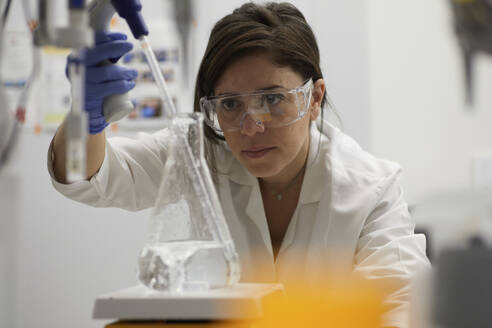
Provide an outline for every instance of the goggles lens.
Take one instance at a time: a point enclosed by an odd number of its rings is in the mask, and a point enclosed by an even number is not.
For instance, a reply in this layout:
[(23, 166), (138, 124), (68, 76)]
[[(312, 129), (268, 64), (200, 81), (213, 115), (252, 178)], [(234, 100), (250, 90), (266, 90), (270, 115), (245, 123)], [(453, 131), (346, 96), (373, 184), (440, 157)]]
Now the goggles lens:
[(272, 91), (262, 91), (250, 93), (228, 95), (222, 96), (206, 97), (200, 98), (200, 107), (205, 116), (205, 122), (216, 131), (220, 133), (227, 131), (234, 131), (241, 130), (245, 121), (249, 117), (258, 125), (262, 125), (266, 128), (275, 128), (290, 125), (303, 117), (308, 110), (311, 99), (311, 93), (313, 85), (311, 78), (300, 86), (291, 90), (285, 90), (281, 89)]

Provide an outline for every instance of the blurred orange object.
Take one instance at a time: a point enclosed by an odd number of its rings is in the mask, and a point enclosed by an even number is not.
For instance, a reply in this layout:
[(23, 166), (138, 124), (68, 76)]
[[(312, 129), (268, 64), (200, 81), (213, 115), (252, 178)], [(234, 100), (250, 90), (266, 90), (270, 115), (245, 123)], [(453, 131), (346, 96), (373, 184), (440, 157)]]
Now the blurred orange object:
[(41, 124), (37, 123), (35, 123), (34, 126), (34, 132), (36, 135), (40, 135), (42, 130), (42, 128)]
[(264, 306), (264, 317), (254, 328), (293, 327), (317, 327), (344, 328), (380, 328), (382, 324), (382, 317), (385, 311), (383, 304), (384, 293), (370, 282), (359, 279), (352, 279), (343, 281), (317, 284), (307, 286), (299, 285), (288, 288), (285, 297), (277, 296), (266, 300)]
[(105, 326), (105, 328), (255, 328), (252, 324), (248, 322), (205, 322), (185, 323), (181, 322), (173, 323), (153, 321), (132, 322), (128, 322), (120, 321)]
[(110, 131), (114, 133), (118, 132), (119, 128), (119, 126), (117, 122), (113, 123), (110, 126)]

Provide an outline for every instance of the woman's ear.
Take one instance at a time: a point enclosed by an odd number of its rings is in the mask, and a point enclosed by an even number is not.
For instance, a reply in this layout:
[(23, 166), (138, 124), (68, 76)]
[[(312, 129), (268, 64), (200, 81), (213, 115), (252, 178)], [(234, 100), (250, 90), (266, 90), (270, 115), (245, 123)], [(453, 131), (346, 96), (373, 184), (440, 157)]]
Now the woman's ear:
[(310, 113), (310, 119), (313, 121), (317, 119), (321, 111), (321, 104), (324, 96), (325, 90), (325, 84), (324, 80), (320, 78), (320, 79), (316, 80), (314, 83), (312, 91), (312, 100), (311, 98), (312, 103)]

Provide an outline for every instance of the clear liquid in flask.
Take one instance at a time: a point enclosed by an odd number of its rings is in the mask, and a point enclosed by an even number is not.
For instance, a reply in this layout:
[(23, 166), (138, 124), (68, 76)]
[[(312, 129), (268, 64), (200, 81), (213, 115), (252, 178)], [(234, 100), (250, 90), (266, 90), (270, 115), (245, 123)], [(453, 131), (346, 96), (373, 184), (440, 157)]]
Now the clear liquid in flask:
[(145, 246), (142, 251), (139, 260), (139, 279), (141, 283), (157, 291), (178, 292), (190, 290), (199, 290), (228, 285), (228, 277), (229, 265), (224, 255), (224, 246), (218, 242), (212, 241), (174, 241)]

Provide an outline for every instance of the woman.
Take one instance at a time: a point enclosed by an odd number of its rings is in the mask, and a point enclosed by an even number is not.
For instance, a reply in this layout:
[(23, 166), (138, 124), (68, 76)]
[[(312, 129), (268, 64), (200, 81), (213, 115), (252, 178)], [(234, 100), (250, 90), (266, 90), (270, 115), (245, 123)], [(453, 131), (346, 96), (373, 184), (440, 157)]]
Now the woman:
[[(204, 112), (206, 119), (205, 131), (212, 171), (216, 176), (218, 194), (241, 261), (243, 281), (268, 281), (277, 280), (288, 283), (292, 278), (313, 282), (326, 266), (362, 274), (371, 279), (388, 282), (392, 289), (387, 301), (391, 308), (386, 325), (401, 327), (406, 326), (406, 308), (408, 304), (409, 283), (414, 274), (429, 266), (425, 254), (425, 238), (414, 234), (414, 224), (409, 215), (399, 182), (400, 169), (397, 164), (376, 158), (365, 152), (350, 138), (328, 123), (318, 119), (326, 102), (325, 85), (319, 64), (319, 51), (313, 32), (300, 12), (292, 5), (285, 3), (270, 3), (262, 5), (247, 3), (219, 21), (213, 29), (197, 77), (194, 110)], [(166, 156), (165, 150), (166, 131), (140, 136), (138, 140), (115, 138), (106, 141), (104, 129), (107, 124), (102, 117), (102, 100), (109, 94), (126, 92), (134, 86), (135, 72), (117, 66), (101, 67), (95, 65), (103, 60), (119, 57), (132, 48), (120, 34), (99, 35), (98, 45), (87, 55), (87, 106), (91, 119), (91, 134), (88, 143), (88, 180), (65, 185), (64, 123), (57, 132), (51, 147), (49, 166), (55, 188), (70, 198), (94, 206), (114, 206), (136, 211), (153, 206)]]

